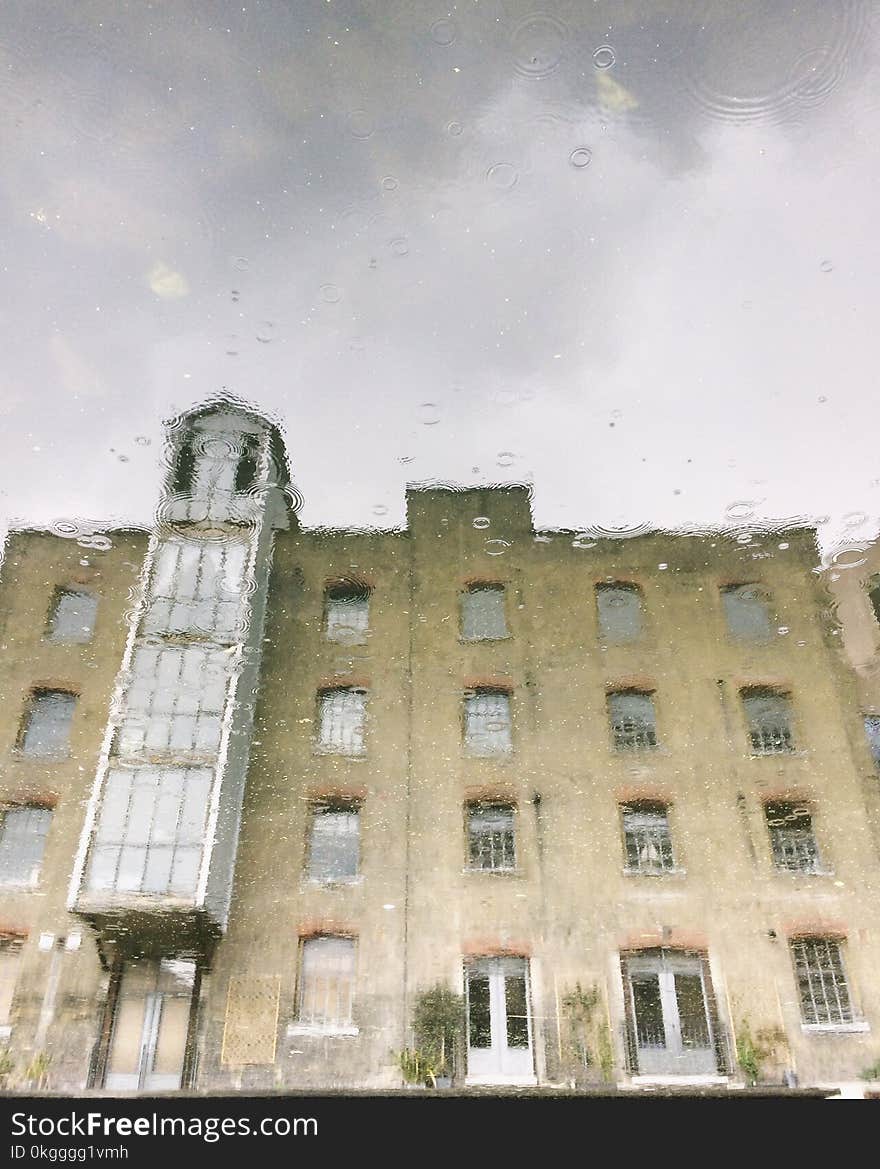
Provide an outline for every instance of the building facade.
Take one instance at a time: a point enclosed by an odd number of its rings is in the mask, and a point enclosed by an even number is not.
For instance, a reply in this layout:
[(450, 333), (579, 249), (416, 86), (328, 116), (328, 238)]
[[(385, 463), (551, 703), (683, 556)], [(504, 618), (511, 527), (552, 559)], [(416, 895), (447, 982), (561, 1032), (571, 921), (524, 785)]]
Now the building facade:
[(446, 1061), (458, 1085), (491, 1088), (781, 1083), (831, 1086), (863, 1080), (880, 1058), (880, 847), (876, 778), (856, 675), (845, 659), (809, 528), (740, 535), (651, 532), (626, 539), (534, 530), (525, 488), (411, 489), (403, 532), (304, 531), (296, 521), (280, 433), (252, 411), (220, 401), (180, 418), (170, 430), (168, 483), (152, 532), (110, 531), (101, 539), (22, 530), (9, 537), (1, 581), (0, 1015), (8, 1085), (65, 1092), (400, 1088), (420, 1036), (416, 1024), (439, 987), (459, 998), (461, 1027)]

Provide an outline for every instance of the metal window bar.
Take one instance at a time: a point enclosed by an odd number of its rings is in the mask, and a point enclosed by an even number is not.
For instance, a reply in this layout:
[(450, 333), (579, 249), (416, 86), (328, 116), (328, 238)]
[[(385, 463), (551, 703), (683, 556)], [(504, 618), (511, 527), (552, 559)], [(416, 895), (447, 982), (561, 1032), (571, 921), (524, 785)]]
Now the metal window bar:
[(515, 866), (514, 812), (512, 808), (499, 807), (471, 808), (468, 815), (469, 839), (469, 860), (471, 868), (492, 871), (513, 870)]
[(343, 938), (321, 937), (305, 940), (302, 947), (301, 979), (298, 1016), (300, 1022), (318, 1026), (339, 1027), (352, 1026), (352, 1014), (355, 941)]
[(38, 877), (45, 847), (46, 838), (52, 818), (52, 810), (40, 807), (24, 806), (6, 808), (0, 821), (0, 883), (34, 884)]
[(18, 938), (0, 939), (0, 1026), (5, 1026), (9, 1024), (15, 989), (19, 974), (22, 950), (22, 941)]
[(787, 753), (794, 750), (789, 701), (783, 694), (745, 693), (742, 697), (748, 723), (750, 740), (753, 752), (762, 754)]
[(324, 749), (347, 754), (360, 754), (364, 752), (364, 730), (366, 695), (364, 690), (351, 688), (342, 688), (322, 692), (320, 696), (320, 721), (319, 744)]
[(201, 859), (213, 772), (207, 768), (144, 768), (112, 768), (107, 775), (91, 854), (88, 885), (92, 891), (138, 893), (192, 897), (195, 891)]
[(854, 1014), (839, 945), (836, 941), (828, 939), (805, 939), (791, 943), (797, 981), (800, 995), (803, 1021), (807, 1024), (843, 1025), (854, 1021)]
[(465, 743), (471, 754), (488, 755), (511, 751), (511, 727), (510, 696), (506, 692), (480, 691), (465, 697)]
[(812, 829), (808, 827), (799, 829), (771, 827), (770, 832), (774, 865), (779, 869), (794, 872), (816, 873), (822, 870), (816, 841)]
[(612, 736), (615, 749), (622, 750), (632, 750), (651, 749), (657, 746), (655, 715), (652, 696), (645, 694), (624, 692), (609, 694), (608, 699)]
[(871, 754), (875, 767), (880, 768), (880, 717), (876, 716), (866, 716), (864, 720), (864, 725), (866, 737)]
[(625, 810), (623, 818), (627, 868), (633, 871), (651, 873), (669, 871), (675, 868), (670, 831), (666, 812), (660, 810), (651, 812)]

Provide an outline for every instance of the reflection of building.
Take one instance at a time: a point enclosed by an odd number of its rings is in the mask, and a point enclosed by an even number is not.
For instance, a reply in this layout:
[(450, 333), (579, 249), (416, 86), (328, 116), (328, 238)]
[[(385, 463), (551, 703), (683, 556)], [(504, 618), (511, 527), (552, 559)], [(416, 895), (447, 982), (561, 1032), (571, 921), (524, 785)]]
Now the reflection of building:
[(835, 556), (828, 571), (828, 579), (841, 627), (841, 638), (846, 655), (857, 676), (858, 698), (864, 721), (864, 729), (876, 766), (880, 770), (880, 539), (866, 545), (860, 544), (849, 548)]
[(289, 508), (280, 436), (254, 414), (226, 404), (188, 414), (172, 431), (170, 484), (154, 534), (113, 531), (105, 541), (20, 531), (8, 541), (2, 594), (3, 818), (0, 840), (1, 1009), (19, 1083), (37, 1051), (50, 1054), (48, 1085), (61, 1091), (395, 1086), (421, 992), (441, 983), (464, 995), (465, 1044), (458, 1072), (470, 1084), (566, 1085), (596, 1080), (742, 1083), (745, 1067), (777, 1082), (794, 1071), (802, 1084), (856, 1080), (880, 1055), (878, 842), (871, 829), (873, 779), (853, 682), (836, 650), (809, 530), (783, 530), (742, 542), (720, 535), (648, 534), (625, 540), (533, 532), (527, 493), (521, 488), (410, 491), (406, 532), (301, 531)]

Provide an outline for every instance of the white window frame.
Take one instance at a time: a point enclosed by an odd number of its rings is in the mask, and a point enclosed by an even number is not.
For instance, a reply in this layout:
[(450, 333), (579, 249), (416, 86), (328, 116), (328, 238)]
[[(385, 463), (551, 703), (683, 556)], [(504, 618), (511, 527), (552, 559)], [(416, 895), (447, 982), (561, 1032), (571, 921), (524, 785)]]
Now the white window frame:
[[(310, 883), (321, 885), (352, 884), (360, 881), (361, 807), (357, 801), (329, 800), (314, 803), (311, 810), (306, 875)], [(334, 875), (328, 872), (317, 871), (316, 845), (322, 834), (326, 835), (322, 845), (329, 851), (340, 841), (345, 842), (354, 837), (353, 851), (354, 857), (353, 872)], [(347, 857), (346, 844), (342, 843), (339, 850)], [(319, 824), (328, 826), (319, 828)]]

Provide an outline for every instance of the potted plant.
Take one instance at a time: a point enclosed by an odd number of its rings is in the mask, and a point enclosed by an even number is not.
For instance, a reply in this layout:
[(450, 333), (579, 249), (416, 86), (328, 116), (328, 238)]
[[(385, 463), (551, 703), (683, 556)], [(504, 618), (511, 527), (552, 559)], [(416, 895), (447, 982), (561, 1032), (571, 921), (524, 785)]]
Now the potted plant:
[[(755, 1086), (763, 1077), (765, 1064), (782, 1065), (787, 1063), (788, 1044), (786, 1035), (782, 1027), (770, 1025), (761, 1027), (752, 1034), (748, 1018), (742, 1020), (737, 1033), (737, 1059), (750, 1085)], [(787, 1071), (784, 1075), (786, 1083), (795, 1078)]]
[(609, 1028), (603, 1012), (600, 1008), (602, 1002), (599, 989), (595, 984), (584, 988), (578, 981), (573, 988), (563, 995), (561, 1002), (563, 1018), (565, 1022), (565, 1059), (574, 1085), (596, 1079), (595, 1071), (591, 1074), (590, 1069), (596, 1069), (603, 1082), (611, 1081), (613, 1074), (613, 1053)]
[(456, 1072), (464, 1027), (464, 1011), (463, 998), (441, 983), (417, 994), (413, 1017), (413, 1030), (414, 1046), (399, 1053), (398, 1061), (405, 1080), (409, 1083), (421, 1083), (435, 1088), (450, 1087)]

